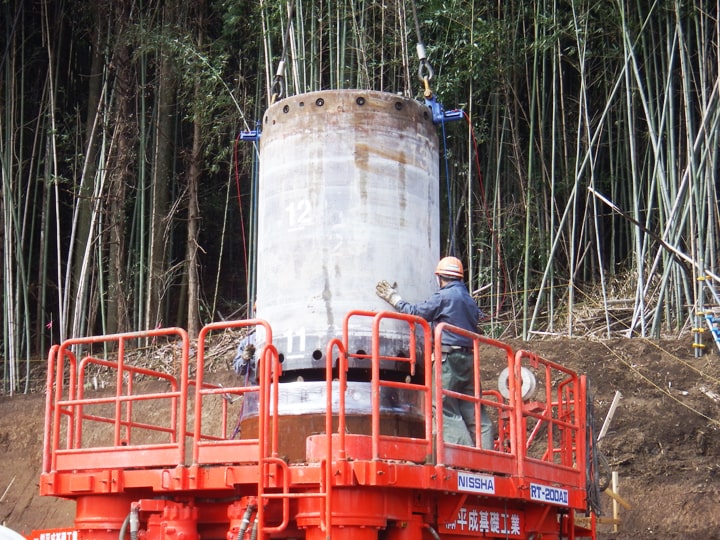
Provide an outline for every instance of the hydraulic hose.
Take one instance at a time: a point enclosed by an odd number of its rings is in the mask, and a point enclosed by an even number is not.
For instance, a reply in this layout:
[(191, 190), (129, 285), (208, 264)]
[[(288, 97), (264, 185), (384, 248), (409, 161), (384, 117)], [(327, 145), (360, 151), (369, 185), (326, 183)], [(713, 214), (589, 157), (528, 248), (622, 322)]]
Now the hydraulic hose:
[(586, 416), (587, 420), (586, 437), (585, 443), (587, 452), (585, 477), (586, 475), (586, 494), (588, 505), (588, 512), (592, 512), (599, 516), (602, 515), (602, 505), (600, 499), (600, 494), (607, 486), (607, 482), (602, 490), (600, 486), (599, 459), (602, 457), (599, 450), (595, 430), (595, 425), (593, 395), (588, 395), (586, 403)]
[(124, 540), (127, 530), (130, 519), (130, 513), (128, 513), (123, 522), (119, 532), (119, 537), (118, 535), (119, 540)]
[(246, 532), (250, 522), (250, 518), (255, 508), (255, 505), (249, 503), (242, 518), (240, 527), (238, 533), (237, 540), (242, 540), (242, 539)]
[(125, 540), (125, 537), (129, 526), (130, 532), (130, 536), (131, 540), (138, 540), (139, 523), (139, 519), (138, 510), (133, 503), (130, 511), (125, 518), (122, 524), (121, 528), (119, 532), (119, 540)]
[(425, 528), (429, 531), (432, 537), (436, 540), (441, 540), (440, 536), (430, 524), (425, 523), (423, 526)]

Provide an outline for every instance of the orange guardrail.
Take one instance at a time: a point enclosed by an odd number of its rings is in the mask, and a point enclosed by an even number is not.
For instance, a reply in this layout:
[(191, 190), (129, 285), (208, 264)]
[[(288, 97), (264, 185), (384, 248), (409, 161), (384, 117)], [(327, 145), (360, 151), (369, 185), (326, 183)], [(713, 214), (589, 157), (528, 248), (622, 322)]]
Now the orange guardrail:
[[(475, 386), (473, 396), (446, 390), (442, 386), (440, 362), (435, 362), (434, 368), (435, 402), (437, 430), (440, 435), (443, 430), (442, 397), (446, 396), (473, 403), (475, 411), (475, 447), (446, 443), (441, 436), (437, 436), (437, 464), (454, 466), (508, 475), (516, 474), (519, 439), (515, 419), (512, 413), (515, 404), (513, 391), (516, 385), (514, 371), (510, 369), (509, 385), (511, 399), (507, 403), (498, 392), (482, 390), (483, 368), (480, 346), (485, 345), (504, 354), (508, 367), (511, 368), (514, 356), (513, 349), (506, 344), (446, 323), (440, 323), (435, 327), (434, 342), (434, 358), (442, 358), (442, 337), (444, 333), (451, 333), (471, 339), (473, 344), (473, 367)], [(494, 412), (494, 417), (498, 419), (498, 448), (481, 448), (481, 405)]]
[[(402, 459), (415, 462), (425, 462), (432, 456), (432, 417), (430, 393), (430, 379), (431, 375), (429, 358), (430, 344), (430, 331), (428, 323), (419, 317), (393, 312), (375, 312), (356, 310), (348, 313), (343, 324), (343, 350), (347, 352), (349, 340), (349, 328), (351, 319), (366, 319), (372, 328), (371, 349), (370, 353), (345, 353), (342, 357), (346, 363), (339, 369), (340, 389), (347, 389), (347, 363), (350, 358), (367, 362), (371, 372), (371, 459)], [(424, 438), (415, 438), (381, 434), (380, 394), (382, 388), (392, 388), (414, 392), (419, 392), (424, 395), (425, 412)], [(408, 357), (381, 355), (380, 350), (382, 321), (399, 321), (407, 325), (408, 337)], [(388, 361), (409, 366), (409, 373), (414, 376), (418, 363), (423, 367), (425, 379), (421, 384), (408, 382), (385, 380), (380, 377), (380, 364)], [(339, 429), (338, 434), (341, 446), (340, 453), (344, 456), (344, 435)], [(341, 407), (339, 413), (340, 422), (345, 426), (345, 409)], [(421, 336), (422, 348), (418, 348), (418, 332)], [(424, 356), (418, 358), (418, 350), (424, 351)]]
[[(332, 490), (333, 460), (348, 460), (345, 400), (349, 360), (368, 364), (371, 388), (371, 427), (367, 440), (370, 460), (392, 460), (473, 470), (499, 475), (582, 488), (585, 484), (585, 419), (586, 380), (562, 366), (526, 351), (516, 351), (501, 342), (444, 323), (431, 330), (427, 322), (418, 317), (392, 312), (355, 311), (346, 314), (342, 338), (329, 340), (326, 352), (326, 456), (321, 465), (321, 490), (306, 496), (325, 497), (325, 520), (330, 520), (329, 501)], [(259, 498), (283, 498), (283, 503), (296, 496), (288, 493), (289, 470), (278, 458), (278, 397), (283, 388), (279, 383), (281, 367), (269, 324), (261, 319), (210, 324), (199, 333), (195, 363), (191, 364), (189, 338), (184, 330), (173, 328), (67, 341), (51, 349), (48, 357), (46, 435), (43, 450), (43, 473), (92, 469), (194, 466), (221, 464), (256, 464), (259, 478), (275, 476), (273, 487), (259, 481)], [(222, 330), (263, 328), (266, 342), (259, 352), (258, 381), (248, 386), (225, 387), (205, 381), (209, 334)], [(441, 364), (432, 360), (442, 357), (441, 334), (450, 332), (470, 338), (473, 344), (473, 367), (476, 383), (472, 396), (442, 389)], [(380, 394), (386, 388), (422, 394), (423, 435), (414, 437), (382, 434)], [(172, 374), (127, 363), (126, 347), (133, 341), (162, 338), (176, 341), (180, 358), (179, 373)], [(442, 396), (471, 401), (476, 413), (475, 447), (446, 443), (443, 439)], [(245, 398), (250, 392), (258, 395), (258, 424), (256, 437), (236, 439), (229, 435), (229, 413), (226, 397)], [(384, 324), (407, 327), (408, 356), (389, 356), (381, 351)], [(500, 364), (508, 367), (508, 394), (487, 388), (488, 354), (500, 355)], [(350, 320), (368, 325), (372, 350), (348, 352)], [(92, 369), (104, 369), (114, 373), (115, 388), (107, 394), (88, 391)], [(481, 448), (481, 406), (490, 412), (497, 426), (497, 442), (493, 448)], [(422, 367), (422, 380), (384, 380), (380, 367), (385, 362), (406, 365), (411, 376)], [(222, 399), (220, 433), (211, 433), (204, 429), (203, 419), (211, 399)], [(537, 398), (523, 399), (523, 368), (531, 369), (538, 377)], [(166, 407), (163, 423), (153, 424), (142, 415), (143, 407)], [(165, 386), (160, 390), (138, 393), (135, 380), (152, 377)], [(90, 349), (101, 346), (113, 351), (104, 359), (91, 354)], [(101, 426), (90, 439), (85, 434), (87, 423)], [(186, 453), (186, 439), (193, 447)], [(282, 490), (270, 494), (268, 487)], [(187, 426), (192, 409), (192, 427)], [(338, 381), (332, 381), (336, 368)]]
[[(176, 327), (151, 331), (72, 339), (51, 348), (48, 359), (46, 414), (46, 435), (43, 454), (43, 472), (117, 468), (147, 467), (182, 464), (185, 448), (186, 403), (188, 390), (188, 339), (185, 331)], [(180, 378), (155, 370), (133, 366), (126, 363), (126, 342), (162, 338), (172, 338), (180, 342)], [(114, 392), (109, 395), (86, 395), (88, 371), (93, 367), (109, 369), (115, 373)], [(164, 424), (152, 424), (138, 420), (137, 409), (144, 402), (152, 402), (154, 406), (161, 404), (168, 409)], [(165, 382), (168, 386), (162, 392), (135, 393), (134, 384), (137, 377), (153, 377)], [(99, 359), (88, 353), (78, 362), (74, 349), (80, 352), (95, 346), (112, 349), (115, 360)], [(84, 440), (84, 427), (89, 422), (108, 426), (108, 430), (95, 430), (93, 442)], [(138, 432), (151, 435), (159, 441), (146, 444), (133, 444)]]
[(519, 374), (523, 366), (532, 368), (538, 380), (539, 399), (522, 403), (516, 410), (520, 432), (523, 437), (518, 463), (520, 467), (518, 474), (525, 478), (547, 479), (554, 478), (568, 486), (580, 488), (585, 486), (585, 456), (586, 418), (585, 402), (586, 396), (585, 379), (557, 363), (548, 360), (528, 351), (520, 350), (515, 355), (515, 371)]
[[(255, 319), (249, 320), (215, 323), (203, 327), (199, 334), (196, 367), (192, 462), (198, 464), (257, 462), (262, 457), (277, 456), (278, 439), (277, 415), (271, 416), (269, 408), (270, 398), (274, 399), (274, 410), (277, 410), (278, 382), (281, 371), (277, 350), (272, 343), (272, 329), (266, 321)], [(265, 344), (257, 353), (259, 368), (257, 382), (246, 386), (226, 387), (204, 383), (207, 338), (213, 332), (231, 329), (255, 328), (260, 327), (265, 331)], [(214, 436), (203, 433), (202, 419), (207, 398), (214, 396), (235, 396), (242, 398), (251, 393), (258, 393), (258, 437), (237, 439), (228, 436), (228, 415), (227, 402), (223, 398), (221, 436)]]

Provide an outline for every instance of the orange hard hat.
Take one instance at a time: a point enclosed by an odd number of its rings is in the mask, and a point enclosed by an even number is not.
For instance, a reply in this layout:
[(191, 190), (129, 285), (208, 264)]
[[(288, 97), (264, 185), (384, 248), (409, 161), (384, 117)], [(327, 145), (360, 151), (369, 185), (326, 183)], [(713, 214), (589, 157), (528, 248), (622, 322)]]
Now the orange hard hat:
[(443, 258), (439, 261), (435, 271), (436, 275), (453, 278), (462, 279), (464, 274), (463, 264), (458, 258), (450, 256)]

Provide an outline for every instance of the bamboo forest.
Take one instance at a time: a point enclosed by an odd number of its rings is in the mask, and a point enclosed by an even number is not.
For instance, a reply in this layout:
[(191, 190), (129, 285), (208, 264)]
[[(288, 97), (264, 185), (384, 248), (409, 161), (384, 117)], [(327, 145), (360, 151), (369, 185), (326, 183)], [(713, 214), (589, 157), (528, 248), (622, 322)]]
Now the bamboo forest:
[(689, 0), (201, 0), (186, 2), (173, 0), (5, 0), (0, 3), (4, 39), (0, 52), (0, 123), (2, 304), (0, 326), (3, 392), (23, 392), (32, 359), (42, 359), (51, 344), (72, 337), (179, 325), (194, 335), (208, 322), (248, 317), (254, 291), (257, 145), (242, 140), (241, 133), (261, 128), (263, 113), (274, 100), (323, 89), (362, 89), (389, 92), (420, 100), (429, 89), (446, 110), (462, 110), (462, 121), (437, 127), (440, 146), (441, 251), (464, 261), (468, 286), (486, 314), (482, 331), (491, 336), (638, 336), (651, 338), (688, 332), (705, 322), (698, 315), (718, 302), (712, 285), (718, 278), (720, 135), (720, 2)]

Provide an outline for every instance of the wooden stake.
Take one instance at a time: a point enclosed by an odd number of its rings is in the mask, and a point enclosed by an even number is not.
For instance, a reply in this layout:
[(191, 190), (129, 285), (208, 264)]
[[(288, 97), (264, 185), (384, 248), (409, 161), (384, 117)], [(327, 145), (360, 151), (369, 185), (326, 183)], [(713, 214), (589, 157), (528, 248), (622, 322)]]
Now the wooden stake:
[[(612, 503), (613, 511), (613, 532), (617, 534), (619, 527), (618, 528), (619, 513), (619, 502), (617, 498), (613, 497)], [(618, 494), (619, 486), (619, 473), (616, 471), (612, 471), (611, 480), (612, 490), (614, 494)]]
[(597, 439), (598, 444), (603, 439), (606, 434), (620, 399), (623, 397), (620, 391), (616, 391), (616, 392), (610, 407), (604, 422)]

